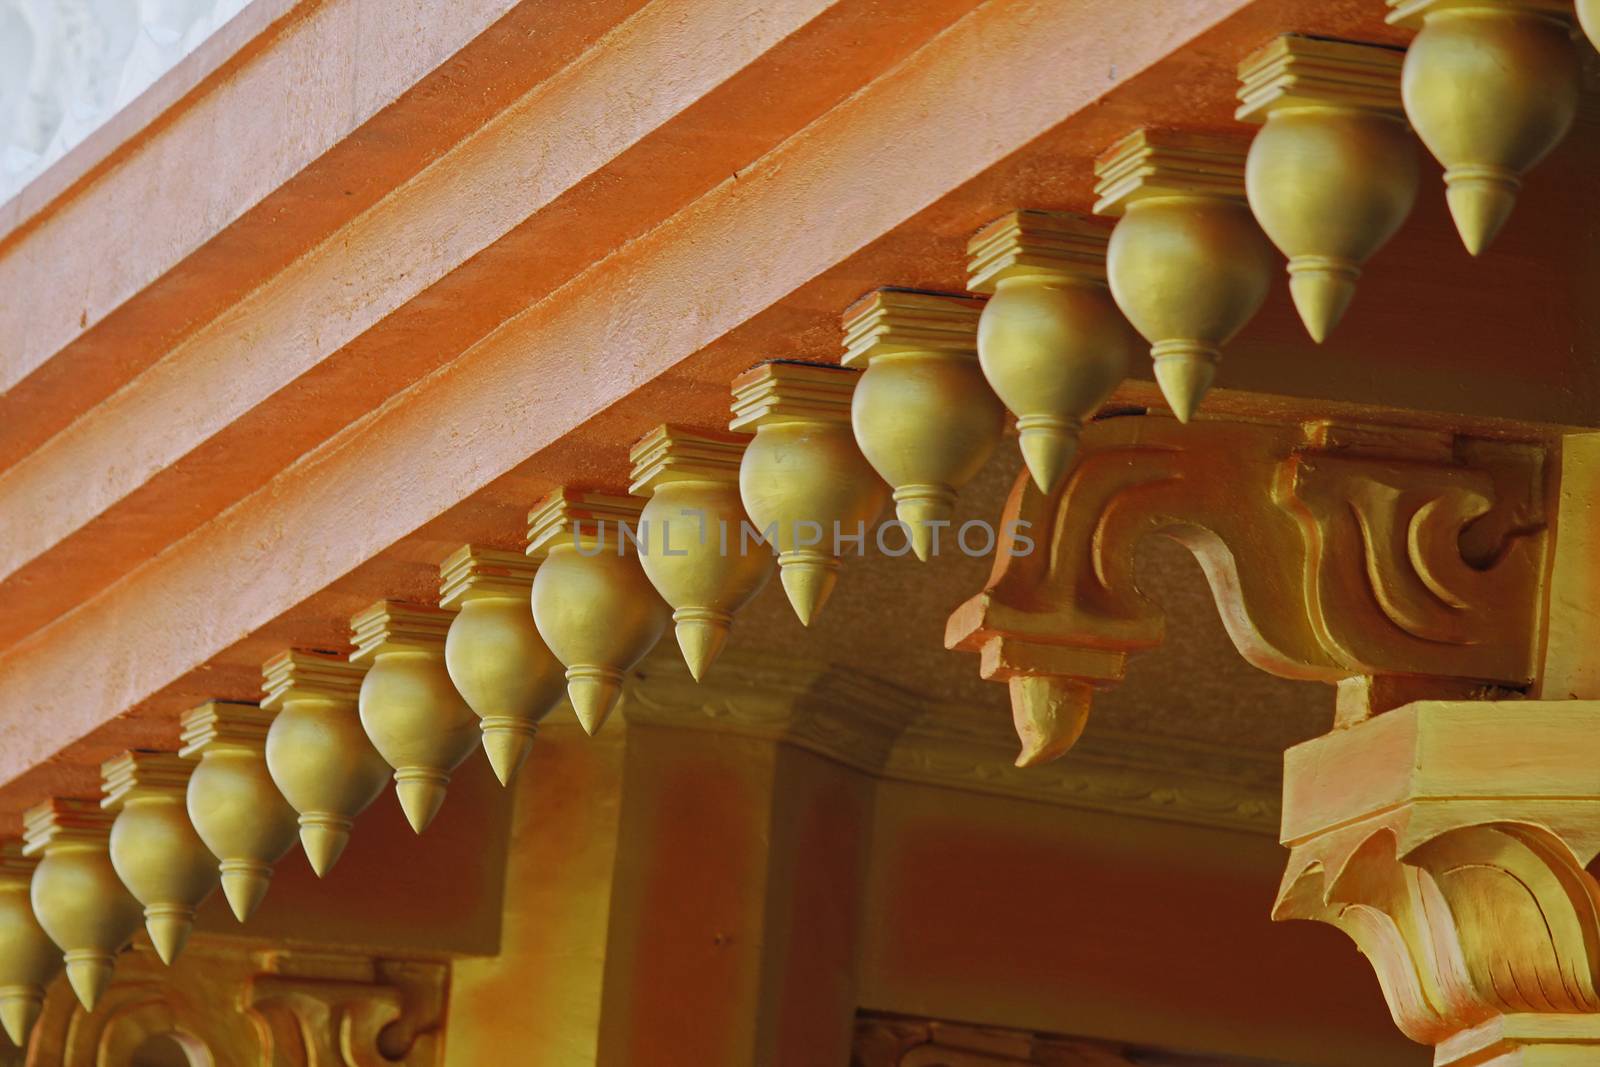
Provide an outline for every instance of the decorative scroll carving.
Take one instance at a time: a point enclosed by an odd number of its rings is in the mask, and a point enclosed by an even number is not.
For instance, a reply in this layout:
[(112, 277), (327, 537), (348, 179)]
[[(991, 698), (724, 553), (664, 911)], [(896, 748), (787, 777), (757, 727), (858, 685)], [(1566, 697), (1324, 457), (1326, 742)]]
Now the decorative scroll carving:
[(1283, 841), (1293, 850), (1273, 917), (1322, 920), (1347, 932), (1373, 964), (1398, 1027), (1415, 1041), (1436, 1045), (1437, 1067), (1589, 1062), (1600, 1055), (1600, 884), (1586, 868), (1600, 850), (1600, 802), (1593, 771), (1600, 756), (1600, 702), (1433, 702), (1420, 702), (1290, 750), (1286, 759)]
[(1078, 461), (1062, 489), (1048, 497), (1020, 478), (1007, 505), (1001, 528), (1026, 522), (1022, 535), (1003, 544), (986, 589), (952, 614), (946, 643), (981, 655), (982, 676), (1011, 684), (1014, 714), (1025, 745), (1019, 765), (1041, 762), (1065, 751), (1083, 723), (1060, 709), (1085, 711), (1091, 689), (1120, 681), (1128, 656), (1161, 644), (1164, 616), (1135, 586), (1134, 551), (1143, 536), (1165, 534), (1189, 548), (1203, 566), (1228, 633), (1248, 661), (1271, 674), (1330, 682), (1373, 677), (1405, 679), (1412, 694), (1452, 695), (1483, 686), (1520, 687), (1532, 681), (1546, 548), (1543, 451), (1534, 446), (1463, 439), (1428, 432), (1318, 423), (1299, 425), (1206, 421), (1184, 428), (1168, 417), (1142, 416), (1100, 421), (1085, 432)]
[(441, 1061), (440, 1038), (448, 978), (447, 964), (328, 953), (250, 952), (222, 941), (197, 939), (178, 965), (168, 969), (147, 949), (137, 948), (118, 964), (117, 975), (98, 1010), (85, 1014), (58, 985), (47, 999), (27, 1061), (28, 1067), (96, 1067), (133, 1062), (133, 1051), (154, 1038), (165, 1037), (185, 1049), (194, 1063), (228, 1067), (433, 1067)]

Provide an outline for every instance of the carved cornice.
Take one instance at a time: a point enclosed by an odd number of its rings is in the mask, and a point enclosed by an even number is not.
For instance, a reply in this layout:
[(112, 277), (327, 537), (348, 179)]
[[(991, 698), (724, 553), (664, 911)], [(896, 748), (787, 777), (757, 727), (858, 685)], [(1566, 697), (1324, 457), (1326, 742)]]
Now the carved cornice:
[(1272, 755), (1149, 735), (1100, 731), (1084, 741), (1068, 759), (1045, 767), (1017, 768), (1010, 759), (1011, 735), (990, 707), (938, 700), (855, 672), (832, 671), (826, 664), (783, 661), (770, 655), (742, 656), (730, 651), (731, 665), (721, 676), (696, 685), (674, 667), (653, 659), (632, 677), (622, 713), (627, 722), (729, 732), (795, 745), (880, 778), (924, 783), (1081, 809), (1260, 833), (1276, 833), (1279, 809), (1279, 760)]
[(946, 632), (949, 646), (980, 653), (983, 677), (1010, 683), (1025, 765), (1063, 752), (1082, 729), (1091, 689), (1121, 681), (1128, 657), (1161, 644), (1165, 619), (1134, 583), (1134, 549), (1146, 535), (1163, 534), (1190, 548), (1204, 568), (1228, 633), (1247, 661), (1275, 675), (1333, 683), (1364, 678), (1405, 679), (1413, 695), (1463, 695), (1476, 689), (1527, 686), (1535, 674), (1548, 539), (1543, 448), (1385, 427), (1205, 421), (1185, 427), (1166, 417), (1138, 416), (1103, 421), (1086, 430), (1077, 462), (1062, 489), (1048, 497), (1020, 478), (1000, 524), (1008, 532), (1022, 523), (1026, 538), (1003, 543), (985, 590), (953, 613)]

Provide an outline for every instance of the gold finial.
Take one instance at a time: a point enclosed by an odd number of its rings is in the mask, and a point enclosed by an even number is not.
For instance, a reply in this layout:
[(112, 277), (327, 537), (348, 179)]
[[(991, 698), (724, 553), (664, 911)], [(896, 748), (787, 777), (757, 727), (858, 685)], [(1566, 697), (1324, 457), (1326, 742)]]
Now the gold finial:
[(860, 374), (847, 368), (776, 360), (756, 367), (734, 379), (731, 431), (755, 431), (740, 463), (740, 499), (757, 530), (768, 536), (777, 551), (780, 581), (802, 625), (809, 626), (833, 589), (841, 564), (837, 548), (843, 537), (855, 537), (876, 519), (887, 501), (888, 490), (861, 452), (851, 431), (851, 398)]
[(1244, 150), (1232, 141), (1216, 137), (1138, 129), (1121, 139), (1097, 159), (1096, 214), (1120, 217), (1110, 239), (1107, 256), (1108, 277), (1113, 298), (1132, 324), (1150, 342), (1156, 380), (1178, 420), (1188, 422), (1212, 383), (1223, 346), (1252, 318), (1267, 296), (1273, 271), (1273, 251), (1245, 205)]
[(633, 463), (631, 493), (648, 497), (640, 516), (641, 563), (649, 580), (673, 611), (676, 639), (693, 678), (700, 680), (727, 640), (734, 614), (768, 582), (774, 566), (771, 549), (744, 537), (747, 519), (738, 491), (739, 463), (749, 438), (745, 435), (700, 433), (662, 424), (634, 445), (629, 456)]
[(478, 720), (452, 684), (444, 660), (445, 637), (455, 612), (382, 599), (352, 617), (352, 662), (371, 664), (361, 684), (358, 705), (362, 725), (377, 751), (393, 769), (397, 796), (409, 823), (418, 834), (431, 822), (443, 802), (451, 773), (479, 744)]
[(188, 781), (186, 802), (190, 818), (202, 841), (216, 858), (223, 893), (237, 919), (242, 922), (251, 915), (268, 889), (274, 864), (288, 852), (298, 838), (296, 814), (273, 783), (265, 758), (266, 739), (275, 714), (254, 705), (213, 701), (191, 710), (181, 718), (181, 756), (199, 761)]
[(1084, 421), (1106, 402), (1128, 372), (1136, 342), (1132, 331), (1112, 300), (1106, 285), (1105, 253), (1109, 231), (1104, 225), (1069, 212), (1015, 211), (983, 228), (968, 244), (970, 289), (991, 295), (979, 320), (977, 342), (982, 371), (997, 395), (1016, 416), (1020, 448), (1033, 482), (1043, 492), (1053, 492), (1070, 467)]
[(575, 491), (562, 486), (547, 495), (530, 510), (527, 555), (543, 560), (534, 578), (531, 600), (534, 620), (547, 645), (566, 668), (567, 691), (576, 716), (588, 734), (595, 734), (620, 700), (624, 674), (648, 654), (663, 634), (671, 613), (647, 579), (634, 550), (640, 504), (630, 497)]
[(564, 672), (558, 661), (538, 633), (529, 604), (537, 563), (522, 554), (464, 544), (441, 564), (441, 607), (458, 610), (446, 637), (445, 661), (453, 683), (480, 720), (483, 747), (497, 778), (508, 786), (526, 759), (540, 722), (564, 696)]
[(1241, 63), (1238, 119), (1264, 124), (1250, 146), (1246, 170), (1249, 204), (1268, 237), (1288, 257), (1291, 297), (1310, 336), (1320, 344), (1343, 315), (1353, 295), (1362, 264), (1399, 229), (1415, 201), (1419, 179), (1418, 153), (1405, 121), (1400, 96), (1401, 51), (1391, 48), (1285, 34), (1251, 55)]
[(1448, 205), (1466, 249), (1476, 256), (1494, 239), (1513, 209), (1523, 176), (1565, 137), (1576, 115), (1581, 85), (1581, 66), (1572, 34), (1572, 3), (1564, 0), (1391, 0), (1389, 22), (1421, 28), (1407, 50), (1401, 78), (1405, 111), (1420, 138), (1445, 169)]

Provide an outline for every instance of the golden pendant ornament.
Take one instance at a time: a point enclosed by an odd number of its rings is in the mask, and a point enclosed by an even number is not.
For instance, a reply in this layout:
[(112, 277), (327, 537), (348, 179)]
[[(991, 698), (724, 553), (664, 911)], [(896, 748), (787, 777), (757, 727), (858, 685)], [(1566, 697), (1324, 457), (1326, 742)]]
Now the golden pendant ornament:
[(30, 884), (31, 905), (39, 924), (62, 952), (69, 984), (85, 1010), (92, 1011), (111, 980), (116, 955), (126, 946), (143, 923), (143, 910), (119, 877), (108, 850), (114, 816), (92, 801), (54, 798), (32, 808), (24, 816), (24, 855), (40, 857)]
[(193, 827), (185, 807), (186, 790), (194, 764), (172, 753), (130, 751), (103, 764), (103, 808), (115, 814), (108, 845), (111, 862), (122, 882), (143, 907), (146, 929), (159, 958), (170, 965), (181, 951), (192, 928), (196, 908), (218, 887), (216, 860)]
[(1289, 260), (1290, 292), (1301, 319), (1313, 341), (1322, 342), (1348, 309), (1363, 263), (1397, 232), (1415, 203), (1420, 177), (1418, 151), (1405, 120), (1400, 94), (1401, 51), (1389, 48), (1287, 34), (1252, 54), (1241, 64), (1238, 120), (1263, 124), (1250, 146), (1245, 169), (1249, 206), (1268, 237)]
[(770, 548), (745, 536), (750, 528), (738, 491), (739, 466), (749, 436), (701, 433), (663, 424), (636, 443), (629, 454), (633, 464), (631, 493), (648, 498), (640, 514), (641, 564), (648, 579), (672, 610), (676, 638), (692, 678), (699, 681), (726, 643), (734, 615), (766, 585), (775, 566)]
[(418, 834), (427, 827), (443, 803), (451, 774), (480, 744), (479, 720), (452, 684), (444, 659), (445, 638), (455, 612), (382, 599), (351, 618), (353, 662), (370, 664), (360, 687), (358, 706), (362, 724), (374, 747), (393, 770), (397, 796), (408, 822)]
[(34, 916), (30, 895), (30, 887), (36, 861), (23, 856), (21, 842), (13, 840), (0, 844), (0, 1023), (11, 1042), (20, 1048), (26, 1048), (32, 1026), (42, 1010), (45, 989), (61, 968), (61, 954)]
[(970, 291), (991, 295), (978, 321), (977, 348), (983, 374), (1006, 408), (1015, 414), (1020, 448), (1031, 478), (1041, 492), (1052, 493), (1071, 466), (1083, 424), (1104, 404), (1127, 375), (1138, 341), (1111, 297), (1106, 282), (1105, 255), (1109, 231), (1103, 225), (1070, 212), (1014, 211), (984, 228), (968, 245)]
[(266, 737), (265, 756), (273, 782), (297, 814), (301, 844), (313, 871), (320, 877), (328, 872), (347, 846), (354, 819), (381, 795), (389, 780), (390, 769), (364, 732), (358, 713), (358, 696), (365, 670), (334, 654), (289, 649), (265, 662), (262, 710), (276, 712)]
[(740, 463), (740, 497), (751, 520), (777, 551), (780, 581), (802, 625), (809, 626), (836, 584), (845, 537), (861, 546), (888, 500), (888, 489), (860, 451), (851, 427), (851, 399), (859, 374), (843, 367), (775, 360), (747, 371), (734, 380), (731, 431), (755, 431)]
[(538, 633), (529, 605), (536, 564), (523, 554), (464, 544), (441, 564), (441, 607), (456, 611), (445, 640), (445, 663), (453, 684), (480, 721), (482, 745), (498, 781), (508, 786), (528, 757), (539, 723), (559, 704), (565, 692), (565, 671)]
[(1401, 80), (1405, 111), (1421, 140), (1445, 169), (1448, 205), (1465, 247), (1473, 256), (1482, 252), (1499, 232), (1515, 204), (1523, 176), (1566, 136), (1576, 115), (1581, 85), (1580, 61), (1572, 35), (1572, 3), (1564, 0), (1391, 0), (1390, 23), (1420, 28), (1407, 51)]
[(185, 713), (181, 720), (181, 757), (198, 761), (189, 780), (185, 801), (189, 817), (201, 840), (217, 859), (222, 891), (235, 917), (242, 923), (253, 913), (268, 889), (274, 865), (295, 845), (298, 827), (296, 814), (274, 784), (265, 759), (266, 738), (275, 715), (250, 704), (211, 702)]
[(648, 580), (629, 541), (636, 537), (640, 503), (628, 497), (576, 491), (561, 487), (546, 496), (530, 510), (527, 555), (542, 560), (531, 587), (531, 606), (538, 632), (566, 670), (567, 693), (580, 724), (592, 736), (620, 702), (624, 675), (649, 653), (662, 636), (670, 619), (670, 611)]
[(957, 493), (986, 463), (1004, 432), (1005, 409), (986, 382), (977, 358), (977, 324), (983, 303), (970, 297), (886, 287), (870, 294), (845, 311), (843, 366), (863, 371), (853, 394), (851, 410), (853, 432), (865, 458), (891, 488), (897, 516), (909, 531), (914, 554), (925, 563), (934, 554), (938, 527), (950, 525)]
[(1157, 384), (1180, 423), (1189, 421), (1214, 379), (1223, 346), (1246, 325), (1265, 301), (1275, 269), (1273, 251), (1246, 204), (1243, 149), (1230, 140), (1209, 136), (1137, 129), (1117, 142), (1096, 161), (1096, 215), (1119, 216), (1107, 250), (1107, 270), (1112, 296), (1129, 321), (1150, 344)]

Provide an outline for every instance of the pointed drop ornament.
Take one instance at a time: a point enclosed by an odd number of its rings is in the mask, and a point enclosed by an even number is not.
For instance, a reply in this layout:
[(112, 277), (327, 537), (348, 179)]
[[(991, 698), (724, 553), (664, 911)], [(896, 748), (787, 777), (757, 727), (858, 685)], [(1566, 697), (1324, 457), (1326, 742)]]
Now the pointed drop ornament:
[(1108, 278), (1114, 299), (1129, 321), (1150, 343), (1157, 383), (1179, 421), (1188, 422), (1212, 383), (1223, 346), (1253, 317), (1267, 297), (1275, 267), (1272, 249), (1245, 204), (1244, 151), (1231, 140), (1209, 136), (1139, 129), (1119, 140), (1096, 161), (1096, 215), (1121, 216), (1110, 238), (1107, 255)]
[(1362, 264), (1397, 231), (1415, 203), (1420, 175), (1417, 149), (1406, 123), (1400, 97), (1400, 72), (1404, 53), (1390, 48), (1290, 35), (1277, 38), (1241, 63), (1238, 120), (1265, 124), (1252, 142), (1247, 159), (1246, 182), (1249, 203), (1264, 232), (1289, 260), (1290, 293), (1310, 337), (1320, 344), (1343, 315), (1355, 291)]
[(802, 625), (809, 626), (831, 593), (841, 566), (839, 551), (844, 545), (864, 546), (888, 499), (888, 489), (858, 448), (850, 425), (851, 399), (859, 374), (847, 368), (775, 360), (758, 366), (734, 379), (731, 430), (755, 433), (740, 462), (740, 498), (755, 529), (775, 543), (781, 583)]
[(749, 436), (698, 432), (662, 424), (634, 445), (629, 456), (633, 464), (631, 493), (648, 498), (640, 518), (641, 564), (652, 585), (672, 609), (677, 641), (693, 679), (700, 680), (725, 643), (734, 614), (765, 586), (775, 566), (771, 550), (751, 537), (740, 537), (747, 519), (738, 491), (739, 463)]
[(42, 1008), (45, 988), (62, 966), (61, 953), (35, 918), (30, 898), (30, 884), (36, 862), (23, 856), (20, 841), (13, 840), (0, 843), (0, 1025), (12, 1043), (23, 1048), (27, 1046), (29, 1033)]
[(979, 319), (977, 342), (980, 365), (991, 387), (1016, 418), (1020, 448), (1034, 485), (1046, 494), (1054, 491), (1072, 464), (1082, 426), (1108, 399), (1127, 375), (1137, 344), (1136, 336), (1110, 297), (1105, 278), (1105, 253), (1109, 231), (1103, 225), (1069, 212), (1015, 211), (984, 228), (968, 245), (970, 291), (991, 295)]
[(370, 664), (359, 693), (360, 722), (377, 751), (393, 769), (397, 796), (408, 822), (417, 833), (424, 831), (442, 804), (451, 774), (480, 743), (479, 721), (452, 684), (444, 659), (445, 638), (455, 612), (383, 599), (352, 617), (352, 662)]
[(40, 858), (31, 880), (30, 899), (39, 924), (63, 954), (68, 981), (83, 1007), (91, 1012), (111, 980), (115, 958), (143, 925), (143, 910), (118, 877), (108, 850), (114, 816), (92, 801), (53, 798), (29, 810), (24, 817), (24, 855)]
[(390, 770), (363, 730), (356, 705), (365, 670), (334, 654), (293, 650), (276, 655), (265, 663), (262, 710), (276, 712), (266, 738), (265, 759), (274, 784), (297, 814), (301, 842), (312, 869), (320, 877), (328, 872), (346, 847), (354, 819), (378, 797), (389, 782)]
[(532, 614), (541, 637), (566, 669), (568, 695), (579, 723), (593, 736), (620, 701), (624, 674), (644, 658), (662, 637), (671, 613), (649, 582), (630, 543), (635, 536), (641, 506), (632, 498), (571, 490), (563, 487), (547, 495), (530, 511), (527, 554), (541, 561), (531, 591)]
[(181, 719), (181, 757), (199, 761), (189, 780), (185, 800), (189, 817), (202, 841), (217, 860), (222, 890), (236, 919), (245, 922), (266, 893), (274, 865), (295, 845), (298, 828), (296, 814), (273, 783), (265, 758), (265, 743), (274, 714), (250, 704), (211, 702), (187, 712)]
[(843, 320), (845, 352), (841, 365), (863, 371), (853, 394), (851, 413), (856, 442), (872, 467), (892, 488), (897, 517), (909, 529), (914, 553), (924, 563), (935, 553), (940, 529), (950, 524), (957, 492), (983, 467), (1004, 432), (1005, 408), (986, 383), (977, 358), (977, 324), (983, 303), (970, 297), (886, 287), (870, 294), (847, 309)]
[(482, 744), (497, 779), (508, 786), (527, 758), (540, 721), (559, 704), (565, 692), (565, 670), (540, 637), (528, 605), (537, 564), (522, 554), (464, 544), (441, 565), (441, 607), (458, 611), (448, 630), (445, 647), (446, 667), (456, 688), (480, 720)]
[(1576, 10), (1579, 21), (1590, 42), (1600, 50), (1600, 0), (1576, 0)]
[(102, 765), (104, 808), (116, 814), (109, 836), (109, 854), (116, 873), (144, 910), (147, 931), (159, 957), (170, 965), (187, 941), (197, 907), (218, 887), (217, 861), (192, 826), (184, 799), (194, 764), (173, 753), (130, 751)]
[(1572, 35), (1572, 4), (1565, 0), (1389, 0), (1389, 22), (1420, 29), (1407, 50), (1401, 81), (1405, 111), (1421, 140), (1444, 167), (1448, 206), (1467, 251), (1476, 256), (1493, 240), (1514, 207), (1523, 176), (1566, 136), (1576, 115), (1581, 83), (1580, 59)]

